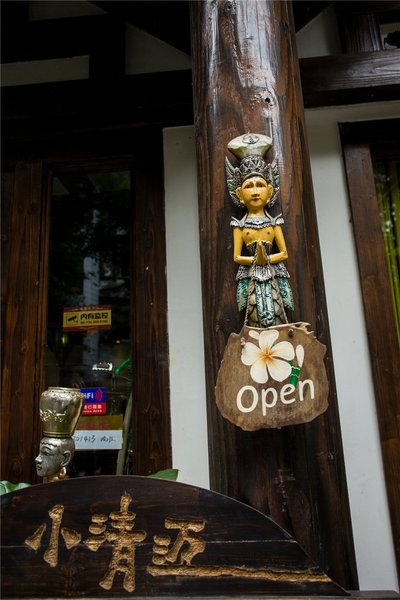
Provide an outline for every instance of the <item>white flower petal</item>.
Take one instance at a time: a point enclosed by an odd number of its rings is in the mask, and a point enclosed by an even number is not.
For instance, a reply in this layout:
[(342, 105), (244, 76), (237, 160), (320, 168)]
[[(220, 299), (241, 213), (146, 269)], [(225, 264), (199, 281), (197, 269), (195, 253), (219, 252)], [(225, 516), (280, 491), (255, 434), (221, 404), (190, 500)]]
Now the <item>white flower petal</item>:
[(288, 378), (291, 372), (291, 366), (289, 363), (279, 359), (271, 358), (268, 362), (268, 369), (271, 376), (275, 381), (281, 382)]
[(273, 357), (279, 358), (287, 360), (291, 360), (295, 357), (295, 352), (293, 347), (291, 343), (287, 341), (283, 341), (274, 345), (270, 352)]
[(265, 330), (260, 333), (259, 343), (261, 350), (265, 351), (269, 351), (272, 346), (279, 336), (279, 332), (275, 330)]
[(303, 365), (304, 360), (304, 356), (305, 352), (304, 353), (304, 348), (302, 345), (298, 345), (296, 348), (296, 356), (298, 363), (300, 367)]
[(251, 342), (246, 342), (242, 348), (241, 359), (242, 363), (246, 365), (251, 365), (259, 359), (261, 358), (262, 354), (260, 348)]
[(261, 358), (254, 363), (251, 368), (250, 371), (251, 378), (256, 382), (262, 384), (267, 382), (268, 378), (268, 373), (265, 362), (265, 358)]
[(260, 335), (260, 332), (254, 330), (250, 330), (249, 332), (249, 336), (253, 338), (258, 340)]

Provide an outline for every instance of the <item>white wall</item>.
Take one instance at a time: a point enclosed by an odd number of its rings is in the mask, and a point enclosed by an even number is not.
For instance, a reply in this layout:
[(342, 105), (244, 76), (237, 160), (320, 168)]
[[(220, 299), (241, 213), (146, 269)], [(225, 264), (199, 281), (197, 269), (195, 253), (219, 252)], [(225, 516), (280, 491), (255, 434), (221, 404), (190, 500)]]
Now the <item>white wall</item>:
[(166, 230), (168, 309), (169, 352), (170, 356), (170, 391), (172, 434), (173, 466), (179, 469), (179, 481), (205, 487), (209, 486), (204, 355), (199, 241), (198, 207), (196, 177), (196, 165), (193, 126), (164, 129), (165, 208)]
[(361, 589), (398, 589), (394, 554), (385, 486), (373, 387), (370, 371), (370, 363), (352, 226), (341, 152), (338, 123), (400, 116), (400, 102), (306, 111), (306, 119), (322, 258), (326, 291), (343, 445), (358, 570)]

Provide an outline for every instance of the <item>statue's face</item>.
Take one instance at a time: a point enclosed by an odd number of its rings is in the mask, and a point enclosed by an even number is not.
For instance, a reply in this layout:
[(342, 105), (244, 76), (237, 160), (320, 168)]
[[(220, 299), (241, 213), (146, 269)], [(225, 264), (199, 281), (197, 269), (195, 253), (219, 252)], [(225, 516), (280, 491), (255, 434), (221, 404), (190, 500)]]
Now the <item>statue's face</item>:
[(44, 437), (41, 441), (38, 455), (35, 459), (37, 474), (41, 477), (49, 477), (58, 473), (62, 467), (66, 467), (71, 459), (71, 451), (65, 449), (65, 443), (63, 439), (49, 438)]
[(244, 181), (241, 187), (237, 189), (236, 193), (240, 200), (241, 200), (248, 210), (255, 210), (264, 207), (270, 199), (273, 192), (273, 188), (262, 176), (256, 176), (248, 178)]

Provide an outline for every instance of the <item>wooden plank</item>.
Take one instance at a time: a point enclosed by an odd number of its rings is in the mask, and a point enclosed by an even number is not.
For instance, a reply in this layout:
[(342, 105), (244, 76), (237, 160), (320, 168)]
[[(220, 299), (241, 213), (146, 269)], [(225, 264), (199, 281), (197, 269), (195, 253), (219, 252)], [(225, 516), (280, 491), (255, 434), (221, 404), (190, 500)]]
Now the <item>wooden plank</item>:
[(380, 33), (380, 22), (378, 13), (372, 11), (369, 6), (371, 2), (365, 2), (362, 10), (356, 9), (354, 11), (352, 2), (347, 2), (344, 7), (340, 3), (336, 3), (337, 20), (337, 24), (342, 42), (342, 48), (344, 52), (366, 52), (383, 50), (383, 45)]
[(135, 375), (133, 379), (133, 418), (134, 472), (140, 475), (147, 475), (172, 466), (172, 453), (169, 396), (169, 360), (167, 326), (166, 254), (165, 241), (162, 138), (160, 133), (152, 132), (151, 143), (139, 148), (135, 158), (134, 195), (134, 217), (135, 229), (133, 237), (132, 257), (134, 302), (133, 311), (132, 337), (134, 341), (133, 354), (133, 371)]
[[(108, 133), (112, 128), (133, 127), (140, 129), (185, 125), (193, 123), (193, 109), (191, 79), (191, 71), (175, 71), (152, 74), (128, 76), (114, 84), (111, 90), (108, 84), (94, 85), (88, 80), (35, 85), (2, 89), (3, 115), (2, 138), (9, 157), (14, 151), (18, 156), (28, 153), (30, 148), (43, 141), (44, 150), (48, 145), (49, 136), (60, 135), (69, 136), (71, 131), (84, 133), (102, 130)], [(159, 93), (168, 88), (168, 94)]]
[[(374, 386), (387, 492), (398, 571), (400, 574), (400, 514), (398, 508), (400, 504), (400, 429), (398, 417), (400, 413), (400, 384), (397, 376), (399, 348), (392, 309), (393, 303), (388, 283), (387, 266), (377, 203), (369, 143), (352, 140), (352, 127), (348, 124), (342, 130), (343, 147), (359, 270)], [(391, 125), (388, 121), (385, 128), (390, 127), (394, 138), (399, 125), (398, 120)], [(364, 124), (364, 138), (368, 135), (368, 124)], [(386, 124), (381, 121), (381, 128)]]
[(368, 52), (336, 55), (313, 58), (305, 58), (300, 60), (300, 67), (304, 104), (306, 108), (334, 105), (397, 99), (400, 97), (400, 63), (398, 50), (389, 50), (380, 52)]
[(104, 476), (73, 479), (51, 484), (43, 484), (2, 496), (2, 578), (2, 598), (34, 598), (99, 597), (123, 597), (128, 592), (152, 597), (169, 596), (216, 596), (222, 593), (234, 597), (257, 594), (296, 595), (309, 598), (316, 595), (344, 597), (348, 594), (326, 576), (289, 535), (268, 517), (232, 499), (210, 491), (174, 482), (128, 476)]
[[(119, 47), (121, 41), (116, 38), (121, 36), (124, 44), (124, 23), (107, 15), (94, 15), (88, 16), (53, 19), (26, 22), (23, 29), (20, 29), (20, 35), (13, 37), (5, 30), (2, 47), (2, 63), (8, 63), (55, 59), (86, 55), (91, 54), (92, 50), (110, 41), (109, 37), (112, 33), (114, 43)], [(116, 48), (112, 46), (107, 49), (112, 54)]]
[(34, 476), (35, 468), (32, 459), (38, 446), (39, 435), (38, 397), (35, 382), (35, 370), (38, 353), (37, 323), (39, 316), (39, 289), (40, 285), (39, 258), (41, 251), (41, 192), (42, 166), (40, 162), (28, 164), (21, 164), (16, 166), (9, 229), (8, 274), (7, 297), (5, 301), (4, 330), (4, 354), (3, 359), (1, 440), (2, 448), (1, 457), (3, 478), (13, 482), (31, 481)]
[(295, 40), (288, 4), (284, 2), (234, 3), (218, 1), (213, 3), (192, 3), (192, 16), (195, 117), (197, 143), (204, 324), (211, 479), (213, 488), (237, 498), (272, 515), (275, 520), (288, 529), (314, 559), (345, 587), (356, 587), (356, 574), (333, 373), (331, 358), (326, 361), (330, 386), (330, 406), (324, 415), (310, 424), (267, 431), (243, 432), (223, 419), (216, 408), (214, 390), (219, 367), (229, 334), (242, 328), (235, 301), (235, 264), (230, 260), (232, 244), (229, 222), (234, 210), (225, 187), (224, 162), (226, 145), (233, 137), (249, 131), (271, 134), (280, 172), (282, 207), (286, 220), (285, 231), (289, 256), (288, 265), (297, 306), (293, 321), (309, 321), (318, 339), (329, 347), (329, 335), (310, 170), (299, 81), (298, 64), (294, 57)]

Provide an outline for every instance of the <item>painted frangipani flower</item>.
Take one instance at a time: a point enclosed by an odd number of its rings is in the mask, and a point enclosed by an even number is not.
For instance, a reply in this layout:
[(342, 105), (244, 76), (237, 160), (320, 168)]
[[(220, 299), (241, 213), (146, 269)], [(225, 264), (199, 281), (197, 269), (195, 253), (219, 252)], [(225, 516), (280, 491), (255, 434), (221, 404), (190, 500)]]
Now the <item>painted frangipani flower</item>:
[(287, 341), (283, 341), (275, 343), (279, 336), (278, 330), (264, 330), (260, 333), (251, 330), (248, 335), (258, 340), (258, 346), (251, 342), (246, 342), (242, 349), (241, 359), (242, 363), (250, 367), (250, 375), (253, 380), (258, 383), (263, 384), (268, 381), (269, 375), (276, 381), (281, 382), (288, 378), (291, 372), (291, 366), (288, 361), (292, 360), (295, 356), (295, 352), (291, 343)]

